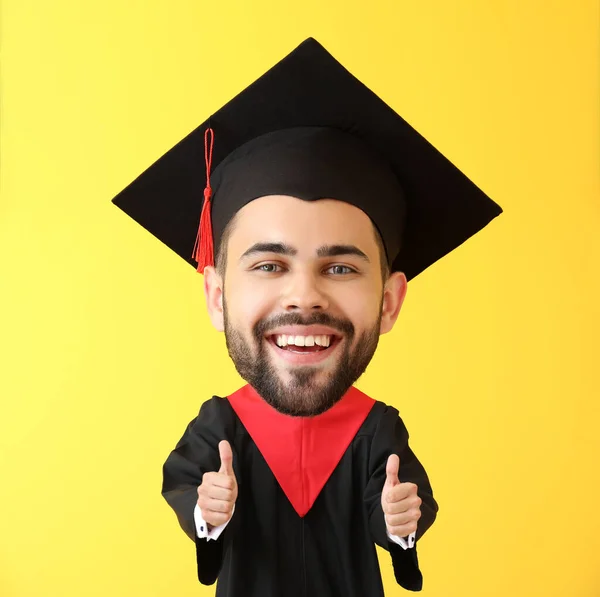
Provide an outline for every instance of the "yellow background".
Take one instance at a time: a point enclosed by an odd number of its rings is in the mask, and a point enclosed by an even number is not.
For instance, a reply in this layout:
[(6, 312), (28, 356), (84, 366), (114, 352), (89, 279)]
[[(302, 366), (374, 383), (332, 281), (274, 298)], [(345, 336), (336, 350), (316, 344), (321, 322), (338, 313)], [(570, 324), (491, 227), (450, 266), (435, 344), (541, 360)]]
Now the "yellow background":
[[(204, 308), (201, 277), (110, 203), (112, 197), (172, 145), (309, 35), (318, 39), (505, 208), (505, 214), (475, 238), (412, 282), (399, 325), (383, 343), (360, 388), (398, 407), (410, 430), (413, 446), (429, 472), (440, 507), (439, 519), (419, 546), (427, 597), (596, 597), (600, 595), (600, 357), (599, 11), (597, 0), (425, 1), (421, 2), (169, 0), (41, 1), (5, 0), (2, 9), (2, 125), (0, 231), (0, 596), (7, 597), (213, 595), (195, 581), (194, 549), (160, 494), (162, 464), (204, 399), (240, 386), (219, 335), (211, 329)], [(387, 595), (401, 595), (386, 557), (382, 559)]]

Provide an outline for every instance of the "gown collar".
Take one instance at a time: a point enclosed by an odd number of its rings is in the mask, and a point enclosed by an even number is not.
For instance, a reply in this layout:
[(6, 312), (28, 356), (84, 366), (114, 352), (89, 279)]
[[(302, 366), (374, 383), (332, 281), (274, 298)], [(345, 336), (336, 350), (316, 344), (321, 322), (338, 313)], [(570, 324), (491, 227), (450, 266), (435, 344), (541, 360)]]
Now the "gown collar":
[(262, 399), (252, 386), (247, 385), (227, 397), (229, 402), (256, 445), (291, 504), (300, 517), (304, 517), (310, 509), (375, 403), (373, 399), (353, 387), (331, 408), (319, 415), (312, 417), (294, 417), (280, 413)]

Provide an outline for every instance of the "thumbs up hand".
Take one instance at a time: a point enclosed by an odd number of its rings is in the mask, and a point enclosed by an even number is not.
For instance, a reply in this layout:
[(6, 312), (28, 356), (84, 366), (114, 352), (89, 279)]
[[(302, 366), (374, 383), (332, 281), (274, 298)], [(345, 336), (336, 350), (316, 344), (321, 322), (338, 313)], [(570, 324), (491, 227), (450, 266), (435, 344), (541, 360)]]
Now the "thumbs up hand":
[(400, 483), (398, 476), (400, 464), (398, 455), (393, 454), (388, 457), (386, 468), (386, 478), (381, 497), (381, 503), (387, 527), (389, 534), (399, 537), (405, 537), (417, 530), (417, 523), (421, 515), (420, 506), (422, 501), (417, 494), (418, 487), (413, 483)]
[(233, 457), (230, 444), (226, 441), (219, 442), (220, 468), (218, 472), (204, 473), (202, 483), (198, 488), (198, 499), (197, 503), (201, 511), (203, 518), (210, 527), (215, 527), (227, 523), (231, 518), (233, 510), (238, 494), (237, 482), (233, 469)]

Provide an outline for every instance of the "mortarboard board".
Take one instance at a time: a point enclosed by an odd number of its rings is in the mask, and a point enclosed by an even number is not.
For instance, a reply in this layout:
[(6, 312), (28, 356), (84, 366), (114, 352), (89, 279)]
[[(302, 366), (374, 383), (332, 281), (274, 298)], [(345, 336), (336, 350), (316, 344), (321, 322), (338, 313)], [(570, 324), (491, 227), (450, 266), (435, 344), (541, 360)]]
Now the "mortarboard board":
[(227, 223), (246, 203), (265, 195), (288, 195), (308, 200), (327, 198), (342, 200), (361, 208), (371, 219), (380, 233), (392, 271), (403, 271), (410, 280), (486, 226), (503, 210), (382, 100), (355, 77), (316, 41), (310, 37), (161, 157), (112, 200), (115, 204), (189, 263), (203, 271), (205, 265), (212, 264), (212, 246), (217, 246)]

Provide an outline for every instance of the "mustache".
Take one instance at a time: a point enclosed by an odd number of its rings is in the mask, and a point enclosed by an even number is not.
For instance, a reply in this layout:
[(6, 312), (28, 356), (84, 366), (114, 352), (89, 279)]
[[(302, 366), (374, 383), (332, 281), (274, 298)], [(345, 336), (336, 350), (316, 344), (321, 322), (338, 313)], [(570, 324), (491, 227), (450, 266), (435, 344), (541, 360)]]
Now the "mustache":
[(270, 331), (279, 327), (296, 325), (300, 326), (319, 325), (323, 325), (331, 328), (351, 338), (354, 336), (355, 329), (353, 324), (349, 320), (337, 318), (323, 312), (316, 312), (308, 317), (304, 317), (297, 313), (284, 313), (263, 319), (258, 321), (253, 328), (253, 334), (257, 340), (261, 340)]

